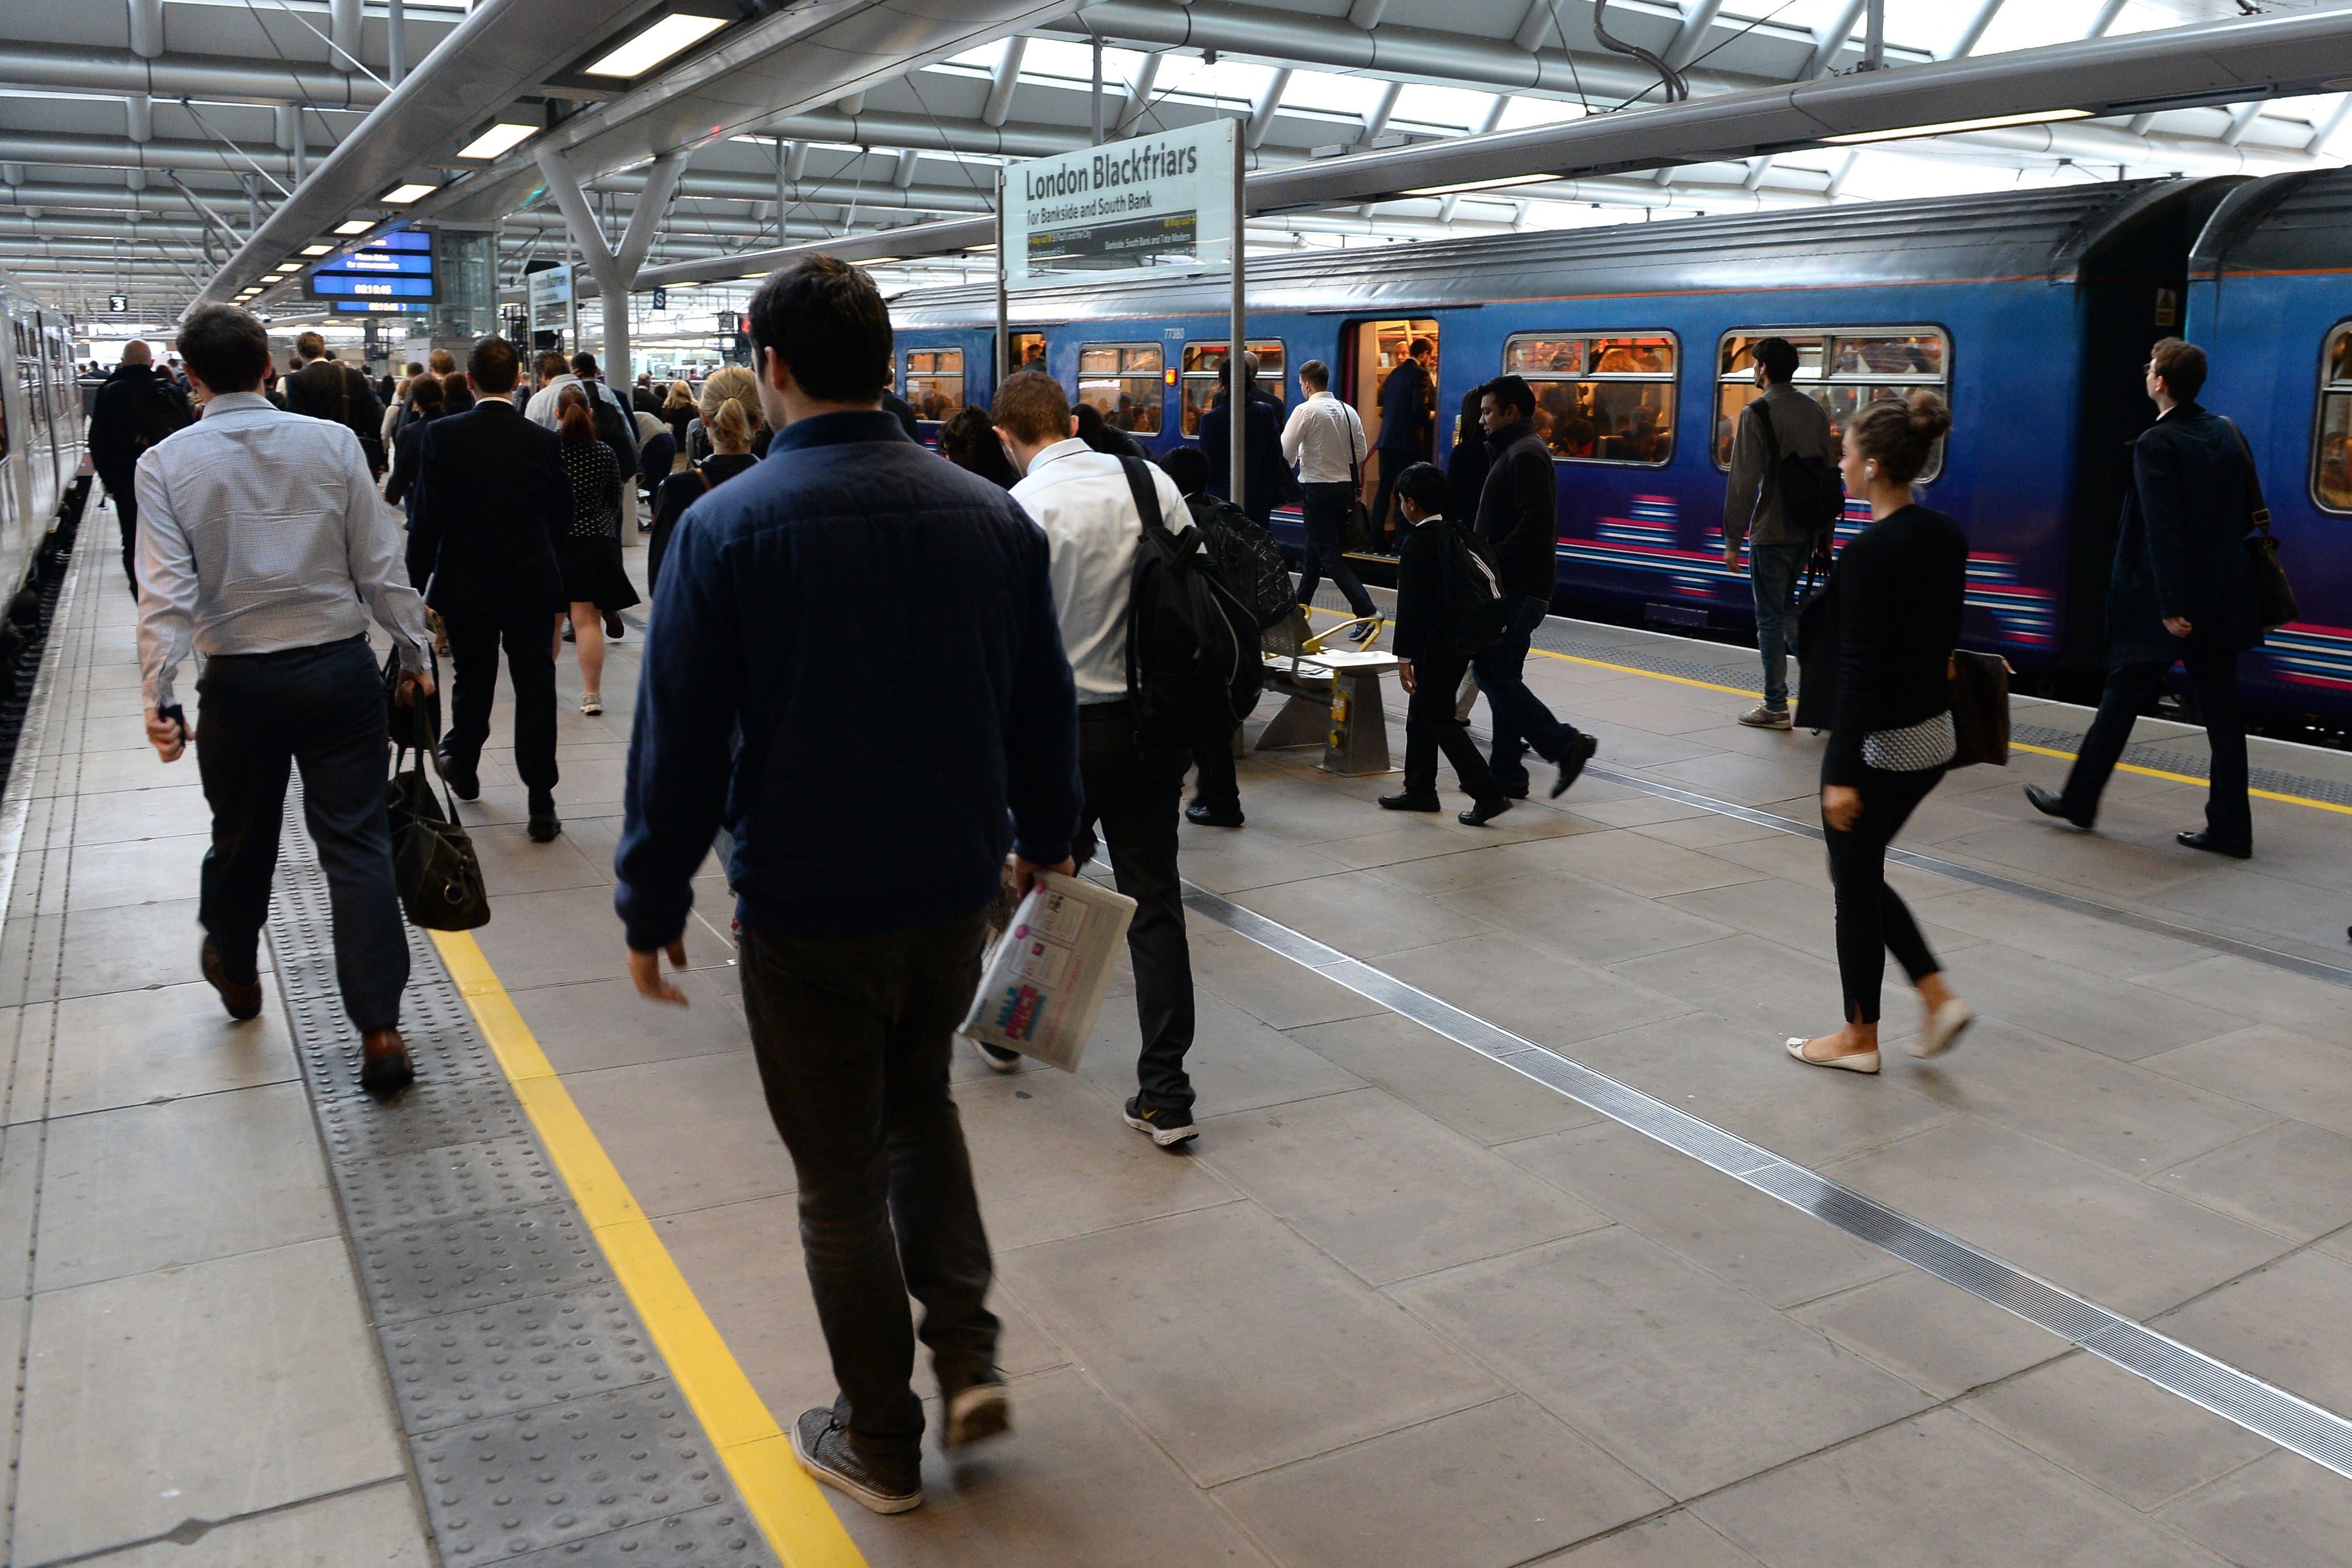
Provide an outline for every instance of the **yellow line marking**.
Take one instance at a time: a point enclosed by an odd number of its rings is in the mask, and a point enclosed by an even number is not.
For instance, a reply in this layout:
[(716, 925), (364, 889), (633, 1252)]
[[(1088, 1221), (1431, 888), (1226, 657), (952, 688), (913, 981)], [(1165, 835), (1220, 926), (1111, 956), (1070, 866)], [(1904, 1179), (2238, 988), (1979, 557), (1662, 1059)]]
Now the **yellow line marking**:
[(435, 944), (574, 1200), (772, 1549), (789, 1568), (866, 1568), (866, 1564), (792, 1447), (631, 1194), (470, 932), (433, 932)]
[[(1641, 676), (1644, 678), (1762, 700), (1759, 691), (1672, 675), (1630, 666), (1563, 654), (1531, 647), (1530, 652), (1557, 660)], [(2352, 806), (2290, 794), (2251, 788), (2248, 793), (2254, 797), (2344, 815), (2352, 815)], [(2207, 786), (2207, 779), (2119, 762), (2116, 771), (2201, 787)], [(2011, 741), (2011, 750), (2073, 762), (2075, 753)], [(1339, 612), (1307, 606), (1309, 615), (1346, 619)]]

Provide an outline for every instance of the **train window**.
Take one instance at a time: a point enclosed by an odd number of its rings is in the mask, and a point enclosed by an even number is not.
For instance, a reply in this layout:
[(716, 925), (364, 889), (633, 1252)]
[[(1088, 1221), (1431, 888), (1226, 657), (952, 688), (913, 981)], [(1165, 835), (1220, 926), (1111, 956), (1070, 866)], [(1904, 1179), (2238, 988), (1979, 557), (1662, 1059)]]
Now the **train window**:
[(1512, 336), (1505, 345), (1504, 368), (1528, 380), (1537, 398), (1536, 425), (1557, 459), (1660, 466), (1671, 460), (1674, 449), (1677, 341), (1669, 333), (1601, 335), (1531, 333)]
[(2322, 362), (2323, 380), (2319, 398), (2318, 427), (2313, 459), (2313, 494), (2316, 505), (2328, 511), (2352, 513), (2352, 321), (2337, 324), (2328, 334)]
[(1039, 332), (1013, 332), (1012, 336), (1012, 360), (1015, 371), (1032, 369), (1045, 370), (1046, 346), (1045, 334)]
[(1160, 344), (1084, 344), (1078, 352), (1077, 401), (1094, 405), (1112, 427), (1138, 435), (1154, 435), (1160, 431), (1162, 419), (1162, 351)]
[[(1851, 416), (1874, 400), (1903, 396), (1915, 387), (1928, 387), (1949, 399), (1949, 342), (1941, 331), (1919, 326), (1773, 332), (1755, 331), (1727, 334), (1719, 344), (1714, 458), (1717, 468), (1727, 470), (1738, 416), (1760, 393), (1754, 384), (1754, 345), (1767, 336), (1782, 336), (1798, 351), (1799, 365), (1791, 384), (1823, 405), (1840, 439)], [(1919, 478), (1923, 484), (1939, 476), (1945, 456), (1940, 440)]]
[[(1224, 377), (1228, 345), (1223, 342), (1188, 343), (1182, 355), (1181, 434), (1197, 438), (1201, 415), (1211, 405)], [(1284, 343), (1276, 340), (1249, 340), (1246, 347), (1260, 358), (1258, 386), (1279, 405), (1286, 402), (1286, 363)]]
[(904, 395), (920, 420), (937, 422), (948, 420), (964, 405), (962, 351), (959, 349), (910, 349), (906, 355)]

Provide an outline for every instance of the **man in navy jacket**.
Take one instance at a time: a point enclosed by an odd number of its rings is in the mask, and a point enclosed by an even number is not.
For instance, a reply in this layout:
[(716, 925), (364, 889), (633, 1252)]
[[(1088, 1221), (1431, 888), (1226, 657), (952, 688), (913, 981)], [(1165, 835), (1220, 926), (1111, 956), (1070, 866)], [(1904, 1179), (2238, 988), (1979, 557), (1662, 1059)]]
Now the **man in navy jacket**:
[(2237, 686), (2238, 655), (2263, 640), (2251, 605), (2242, 541), (2252, 526), (2251, 458), (2235, 428), (2195, 402), (2208, 374), (2203, 351), (2178, 338), (2156, 342), (2145, 373), (2147, 393), (2158, 407), (2158, 420), (2132, 444), (2132, 481), (2126, 493), (2108, 595), (2108, 682), (2062, 795), (2030, 784), (2025, 793), (2037, 809), (2087, 829), (2139, 714), (2152, 704), (2175, 662), (2185, 663), (2208, 730), (2210, 762), (2206, 827), (2178, 834), (2180, 845), (2241, 859), (2252, 855), (2246, 734)]
[(992, 1265), (948, 1075), (951, 1039), (976, 990), (984, 925), (1009, 848), (1023, 883), (1042, 868), (1067, 870), (1079, 807), (1077, 710), (1051, 591), (1046, 537), (1005, 491), (917, 446), (881, 403), (893, 359), (888, 313), (865, 269), (820, 256), (762, 283), (749, 307), (761, 405), (776, 433), (763, 461), (694, 503), (677, 524), (656, 587), (630, 749), (616, 895), (636, 989), (657, 1001), (685, 1002), (659, 968), (664, 951), (680, 966), (694, 876), (722, 823), (730, 829), (744, 1007), (769, 1106), (796, 1170), (805, 1262), (841, 1395), (793, 1421), (793, 1451), (812, 1474), (880, 1513), (919, 1506), (922, 1406), (911, 1389), (914, 1331), (907, 1297), (921, 1300), (950, 1447), (1009, 1425), (994, 1318), (984, 1307)]

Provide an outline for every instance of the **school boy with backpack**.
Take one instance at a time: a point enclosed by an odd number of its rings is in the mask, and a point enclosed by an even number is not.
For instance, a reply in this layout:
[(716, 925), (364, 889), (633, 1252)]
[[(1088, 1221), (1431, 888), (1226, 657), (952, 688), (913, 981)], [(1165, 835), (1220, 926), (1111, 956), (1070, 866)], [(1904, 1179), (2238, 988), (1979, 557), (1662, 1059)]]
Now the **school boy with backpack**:
[[(1138, 902), (1128, 933), (1141, 1040), (1136, 1096), (1124, 1104), (1125, 1122), (1167, 1149), (1196, 1138), (1193, 1088), (1183, 1065), (1194, 1036), (1195, 1006), (1177, 858), (1179, 805), (1193, 747), (1229, 739), (1235, 719), (1228, 694), (1220, 714), (1214, 686), (1186, 679), (1159, 656), (1159, 639), (1172, 627), (1198, 634), (1203, 611), (1198, 564), (1200, 538), (1176, 481), (1148, 464), (1096, 452), (1076, 437), (1076, 423), (1061, 384), (1041, 371), (1008, 376), (990, 408), (992, 422), (1024, 476), (1010, 493), (1046, 534), (1054, 603), (1077, 694), (1082, 810), (1070, 853), (1082, 867), (1092, 855), (1097, 833), (1108, 843), (1118, 890)], [(1253, 647), (1236, 648), (1237, 628), (1223, 648), (1196, 649), (1192, 664), (1220, 680), (1260, 667)], [(990, 1066), (1009, 1071), (1018, 1062), (981, 1046)]]
[(1457, 713), (1456, 694), (1473, 655), (1499, 641), (1507, 628), (1510, 609), (1490, 545), (1443, 514), (1450, 492), (1446, 477), (1432, 465), (1416, 462), (1394, 481), (1398, 510), (1406, 528), (1401, 532), (1393, 643), (1408, 702), (1402, 792), (1380, 797), (1383, 809), (1434, 813), (1442, 808), (1436, 790), (1436, 756), (1442, 750), (1474, 804), (1457, 816), (1466, 826), (1483, 826), (1510, 808), (1513, 802), (1497, 783)]
[(1723, 526), (1726, 566), (1737, 570), (1742, 539), (1749, 543), (1749, 568), (1765, 687), (1761, 704), (1738, 718), (1744, 726), (1783, 731), (1791, 729), (1787, 677), (1788, 654), (1797, 646), (1798, 591), (1810, 559), (1825, 552), (1845, 499), (1837, 468), (1841, 450), (1827, 414), (1820, 404), (1790, 384), (1799, 364), (1798, 350), (1786, 339), (1769, 336), (1754, 344), (1755, 382), (1763, 393), (1746, 406), (1735, 424)]

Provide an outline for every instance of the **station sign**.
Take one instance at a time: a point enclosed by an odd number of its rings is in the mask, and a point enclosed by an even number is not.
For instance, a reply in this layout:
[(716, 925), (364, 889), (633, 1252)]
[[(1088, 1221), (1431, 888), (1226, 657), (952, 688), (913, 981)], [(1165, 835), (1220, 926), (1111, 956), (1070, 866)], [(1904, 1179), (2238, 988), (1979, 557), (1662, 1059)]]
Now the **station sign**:
[(1002, 249), (1005, 287), (1013, 290), (1072, 282), (1104, 273), (1149, 269), (1156, 275), (1226, 269), (1232, 261), (1234, 191), (1239, 153), (1238, 121), (1224, 118), (1171, 132), (1007, 165), (1004, 174)]
[(394, 300), (339, 299), (332, 301), (330, 308), (333, 314), (374, 316), (393, 314), (428, 314), (432, 307), (428, 302)]
[(530, 273), (526, 279), (531, 328), (534, 331), (562, 331), (568, 327), (572, 291), (572, 275), (569, 267), (552, 267)]
[(305, 272), (305, 293), (308, 298), (341, 301), (400, 302), (422, 306), (438, 300), (433, 239), (430, 231), (394, 228), (328, 257)]

